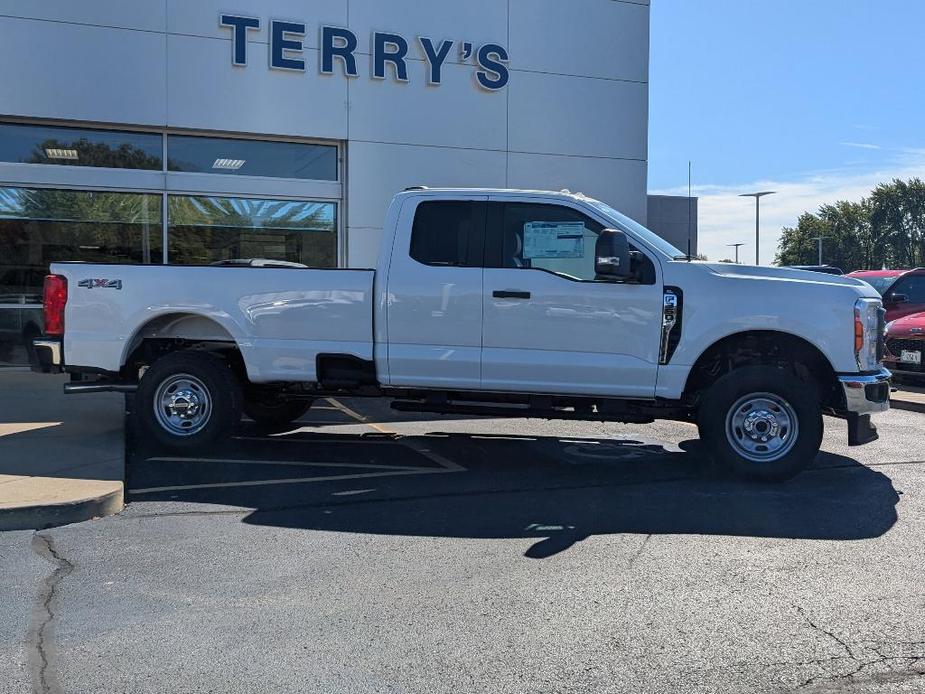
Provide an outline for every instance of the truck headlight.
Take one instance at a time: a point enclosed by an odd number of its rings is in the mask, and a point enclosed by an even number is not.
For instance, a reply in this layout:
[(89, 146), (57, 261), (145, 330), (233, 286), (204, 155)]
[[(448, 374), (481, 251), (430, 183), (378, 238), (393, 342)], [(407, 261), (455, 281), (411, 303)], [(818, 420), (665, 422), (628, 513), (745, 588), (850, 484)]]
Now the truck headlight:
[(883, 333), (883, 314), (881, 300), (865, 298), (857, 300), (854, 310), (854, 346), (857, 364), (860, 371), (873, 371), (879, 368), (882, 355)]

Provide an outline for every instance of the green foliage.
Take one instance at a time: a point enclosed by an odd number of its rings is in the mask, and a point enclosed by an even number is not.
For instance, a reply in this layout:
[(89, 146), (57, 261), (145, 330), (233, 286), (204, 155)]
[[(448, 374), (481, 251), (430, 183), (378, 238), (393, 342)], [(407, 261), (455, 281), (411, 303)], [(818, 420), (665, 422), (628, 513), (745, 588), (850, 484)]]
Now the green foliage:
[(803, 213), (794, 227), (784, 227), (776, 261), (779, 265), (815, 265), (818, 261), (818, 237), (823, 237), (823, 263), (843, 268), (846, 272), (865, 269), (894, 268), (911, 268), (925, 265), (925, 183), (918, 178), (907, 181), (896, 180), (878, 185), (870, 197), (857, 202), (840, 201), (834, 204), (823, 205), (816, 213)]

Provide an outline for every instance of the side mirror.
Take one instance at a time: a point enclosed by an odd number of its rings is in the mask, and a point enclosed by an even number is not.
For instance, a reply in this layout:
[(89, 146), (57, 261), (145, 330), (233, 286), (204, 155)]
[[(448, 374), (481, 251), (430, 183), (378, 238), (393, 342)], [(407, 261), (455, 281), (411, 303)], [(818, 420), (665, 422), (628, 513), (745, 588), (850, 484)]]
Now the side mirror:
[(886, 298), (887, 303), (893, 304), (895, 305), (904, 304), (909, 302), (909, 298), (907, 295), (893, 292), (889, 294)]
[(595, 267), (596, 279), (607, 281), (624, 281), (632, 276), (629, 244), (626, 234), (622, 231), (611, 229), (604, 229), (596, 241), (595, 256)]

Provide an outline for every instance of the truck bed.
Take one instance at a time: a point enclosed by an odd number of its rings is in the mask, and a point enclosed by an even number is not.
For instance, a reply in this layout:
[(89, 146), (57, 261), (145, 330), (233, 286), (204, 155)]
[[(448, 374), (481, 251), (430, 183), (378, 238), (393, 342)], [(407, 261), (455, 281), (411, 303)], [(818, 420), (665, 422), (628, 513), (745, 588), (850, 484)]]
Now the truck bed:
[(120, 265), (54, 263), (50, 271), (68, 278), (68, 299), (65, 316), (64, 361), (69, 366), (116, 372), (141, 337), (171, 337), (171, 332), (193, 333), (196, 338), (236, 341), (243, 355), (251, 382), (316, 381), (316, 357), (320, 354), (346, 354), (370, 361), (373, 357), (373, 270), (343, 270), (196, 266)]

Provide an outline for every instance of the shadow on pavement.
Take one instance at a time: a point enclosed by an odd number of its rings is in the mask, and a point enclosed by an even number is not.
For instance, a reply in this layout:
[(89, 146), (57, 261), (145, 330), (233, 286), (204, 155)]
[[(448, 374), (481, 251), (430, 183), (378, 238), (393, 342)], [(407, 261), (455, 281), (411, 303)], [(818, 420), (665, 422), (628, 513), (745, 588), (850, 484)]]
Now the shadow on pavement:
[[(895, 524), (898, 496), (889, 478), (851, 459), (823, 452), (811, 471), (780, 485), (753, 484), (723, 478), (711, 468), (697, 441), (683, 442), (679, 452), (630, 440), (436, 434), (399, 438), (314, 434), (296, 434), (271, 445), (238, 440), (206, 461), (140, 459), (133, 462), (146, 489), (133, 500), (207, 503), (255, 509), (243, 521), (255, 525), (329, 531), (393, 535), (474, 538), (528, 538), (536, 541), (525, 554), (532, 558), (550, 557), (593, 535), (624, 533), (722, 535), (819, 540), (856, 540), (881, 536)], [(372, 466), (369, 470), (325, 470), (344, 459)], [(222, 456), (252, 459), (254, 465), (221, 463)], [(450, 459), (466, 469), (448, 470), (439, 461)], [(272, 460), (261, 459), (271, 448)]]

